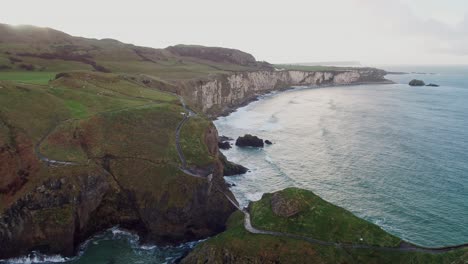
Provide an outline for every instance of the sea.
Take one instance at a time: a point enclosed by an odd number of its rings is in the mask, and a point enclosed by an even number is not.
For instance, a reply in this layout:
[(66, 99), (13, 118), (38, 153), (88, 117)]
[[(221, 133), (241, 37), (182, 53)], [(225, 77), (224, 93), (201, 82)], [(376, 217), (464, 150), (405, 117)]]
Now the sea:
[[(245, 174), (225, 178), (234, 185), (231, 189), (242, 206), (259, 199), (263, 194), (293, 186), (306, 189), (399, 237), (421, 246), (436, 247), (468, 243), (468, 66), (398, 66), (378, 65), (388, 71), (410, 73), (386, 75), (396, 84), (323, 87), (293, 87), (287, 91), (270, 93), (225, 117), (220, 117), (214, 122), (220, 134), (234, 139), (248, 133), (274, 142), (263, 149), (234, 147), (223, 152), (229, 160), (243, 165), (250, 170)], [(79, 256), (69, 259), (58, 256), (46, 256), (35, 254), (7, 261), (3, 263), (101, 263), (105, 264), (124, 263), (172, 263), (192, 249), (198, 242), (183, 244), (176, 247), (159, 247), (155, 245), (141, 245), (137, 236), (114, 227), (88, 241), (82, 247)], [(409, 87), (408, 82), (413, 79), (420, 79), (426, 82), (441, 85), (438, 87)]]

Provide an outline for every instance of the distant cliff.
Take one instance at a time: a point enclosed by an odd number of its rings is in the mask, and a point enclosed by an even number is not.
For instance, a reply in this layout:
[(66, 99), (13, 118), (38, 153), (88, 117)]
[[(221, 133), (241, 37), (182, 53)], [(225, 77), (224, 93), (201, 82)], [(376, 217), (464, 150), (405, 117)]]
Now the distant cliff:
[(315, 86), (338, 85), (360, 84), (367, 83), (390, 83), (384, 77), (386, 72), (382, 70), (373, 68), (357, 68), (353, 69), (324, 71), (298, 71), (294, 70), (272, 71), (264, 71), (242, 72), (230, 74), (217, 75), (209, 78), (186, 81), (180, 84), (180, 93), (193, 105), (208, 115), (213, 117), (230, 112), (234, 108), (238, 107), (252, 100), (257, 96), (272, 91), (285, 89), (294, 86)]

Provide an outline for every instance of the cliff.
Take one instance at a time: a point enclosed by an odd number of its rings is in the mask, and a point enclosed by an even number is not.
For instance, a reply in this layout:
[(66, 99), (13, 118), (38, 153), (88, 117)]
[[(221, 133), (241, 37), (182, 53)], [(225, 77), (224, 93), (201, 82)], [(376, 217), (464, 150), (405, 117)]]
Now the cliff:
[(0, 259), (26, 254), (34, 250), (49, 254), (73, 255), (79, 244), (90, 236), (107, 228), (117, 225), (139, 233), (145, 241), (152, 241), (161, 244), (170, 244), (201, 239), (224, 231), (226, 220), (235, 209), (225, 198), (225, 193), (231, 195), (223, 179), (223, 167), (217, 144), (218, 137), (216, 129), (210, 121), (200, 116), (190, 118), (181, 129), (180, 143), (188, 167), (196, 171), (210, 171), (211, 177), (193, 176), (181, 169), (176, 147), (176, 128), (183, 118), (181, 114), (184, 110), (178, 97), (147, 87), (142, 83), (132, 82), (116, 75), (85, 72), (76, 72), (65, 75), (51, 82), (49, 87), (0, 81)]
[(303, 71), (291, 70), (269, 71), (256, 71), (217, 75), (209, 78), (180, 82), (179, 92), (192, 104), (208, 115), (213, 117), (228, 113), (233, 109), (250, 101), (262, 94), (277, 90), (286, 89), (292, 86), (315, 86), (338, 85), (360, 84), (369, 83), (388, 83), (389, 81), (384, 78), (386, 72), (375, 68), (356, 68), (352, 69), (323, 71)]

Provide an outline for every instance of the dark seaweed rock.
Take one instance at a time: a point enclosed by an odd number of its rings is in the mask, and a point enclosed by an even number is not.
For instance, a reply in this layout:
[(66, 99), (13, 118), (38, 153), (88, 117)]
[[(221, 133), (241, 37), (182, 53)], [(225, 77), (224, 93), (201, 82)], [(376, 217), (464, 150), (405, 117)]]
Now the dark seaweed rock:
[(265, 144), (270, 145), (272, 145), (272, 142), (269, 140), (265, 140)]
[(434, 87), (439, 87), (439, 85), (431, 83), (425, 86)]
[(242, 137), (238, 137), (235, 144), (240, 147), (249, 147), (247, 146), (254, 147), (264, 147), (264, 143), (262, 139), (261, 139), (256, 136), (250, 135), (251, 134), (247, 134)]
[(227, 150), (231, 148), (231, 146), (229, 142), (225, 141), (223, 142), (218, 142), (218, 146), (220, 149)]
[(411, 86), (423, 86), (425, 85), (424, 81), (415, 79), (414, 79), (410, 81), (409, 84)]
[(229, 137), (222, 135), (224, 136), (219, 136), (218, 140), (221, 142), (224, 141), (230, 141), (234, 139)]
[(226, 176), (230, 176), (242, 174), (245, 174), (248, 170), (247, 168), (243, 166), (232, 162), (227, 160), (227, 159), (220, 151), (219, 156), (221, 161), (223, 165), (223, 175)]

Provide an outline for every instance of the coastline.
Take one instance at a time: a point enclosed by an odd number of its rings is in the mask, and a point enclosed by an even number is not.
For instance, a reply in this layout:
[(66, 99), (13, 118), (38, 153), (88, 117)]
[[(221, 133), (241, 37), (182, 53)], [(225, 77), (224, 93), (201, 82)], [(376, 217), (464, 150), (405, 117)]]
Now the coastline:
[[(336, 85), (318, 85), (314, 86), (294, 87), (290, 87), (289, 89), (277, 90), (272, 92), (276, 92), (281, 93), (282, 91), (294, 89), (296, 88), (301, 89), (309, 89), (318, 88), (333, 87), (361, 85), (384, 84), (398, 84), (399, 82), (390, 81), (388, 82), (368, 82), (352, 84)], [(445, 244), (439, 244), (442, 246), (433, 246), (435, 247), (427, 246), (417, 246), (424, 249), (455, 249), (463, 247), (467, 247), (467, 245), (463, 240), (460, 244), (456, 242), (452, 244), (451, 243)], [(231, 110), (228, 115), (233, 112), (234, 112), (239, 108), (243, 107), (249, 104), (250, 102), (257, 101), (262, 98), (259, 97), (263, 95), (269, 96), (269, 93), (265, 93), (261, 95), (257, 95), (254, 100), (250, 100), (250, 101)], [(231, 137), (234, 135), (226, 134), (226, 135)], [(228, 150), (228, 151), (223, 153), (227, 153), (232, 150)], [(417, 245), (419, 244), (414, 244)]]
[(216, 115), (211, 118), (212, 120), (216, 120), (220, 117), (225, 117), (236, 111), (240, 108), (248, 105), (253, 102), (260, 100), (260, 97), (275, 92), (281, 93), (282, 92), (299, 88), (304, 89), (324, 88), (331, 87), (346, 87), (350, 86), (371, 85), (382, 85), (395, 84), (397, 83), (391, 80), (386, 79), (382, 81), (365, 81), (352, 83), (340, 84), (332, 84), (310, 85), (306, 85), (302, 86), (298, 85), (294, 85), (282, 88), (277, 89), (265, 90), (259, 93), (253, 95), (246, 98), (240, 103), (234, 106), (230, 106), (223, 110), (220, 114)]

